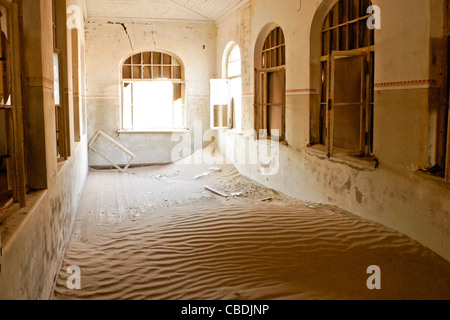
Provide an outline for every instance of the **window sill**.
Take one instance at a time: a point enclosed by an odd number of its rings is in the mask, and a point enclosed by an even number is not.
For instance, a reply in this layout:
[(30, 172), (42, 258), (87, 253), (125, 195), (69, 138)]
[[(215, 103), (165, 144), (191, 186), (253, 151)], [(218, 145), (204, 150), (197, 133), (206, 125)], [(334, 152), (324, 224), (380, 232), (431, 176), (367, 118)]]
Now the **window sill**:
[(448, 181), (443, 177), (439, 176), (424, 172), (420, 170), (418, 170), (414, 172), (416, 175), (427, 179), (432, 180), (443, 183), (449, 184), (450, 182), (450, 181)]
[(322, 159), (326, 159), (333, 162), (344, 164), (348, 165), (352, 167), (356, 167), (358, 169), (370, 169), (372, 170), (378, 167), (379, 163), (376, 157), (372, 156), (361, 157), (343, 154), (335, 155), (328, 159), (327, 152), (327, 148), (322, 145), (313, 145), (315, 146), (310, 146), (303, 148), (308, 154), (320, 157)]
[(182, 133), (189, 132), (190, 130), (186, 128), (187, 129), (132, 129), (122, 130), (124, 129), (117, 130), (117, 133), (122, 134), (135, 134), (154, 133)]
[(65, 166), (68, 161), (68, 159), (64, 159), (62, 158), (57, 160), (57, 170), (59, 174)]
[(36, 209), (44, 198), (47, 193), (47, 190), (42, 190), (29, 193), (26, 197), (26, 207), (22, 208), (16, 203), (12, 204), (9, 208), (1, 212), (0, 213), (0, 231), (2, 234), (2, 242), (3, 250), (6, 251), (14, 239), (18, 232), (26, 222), (34, 213)]

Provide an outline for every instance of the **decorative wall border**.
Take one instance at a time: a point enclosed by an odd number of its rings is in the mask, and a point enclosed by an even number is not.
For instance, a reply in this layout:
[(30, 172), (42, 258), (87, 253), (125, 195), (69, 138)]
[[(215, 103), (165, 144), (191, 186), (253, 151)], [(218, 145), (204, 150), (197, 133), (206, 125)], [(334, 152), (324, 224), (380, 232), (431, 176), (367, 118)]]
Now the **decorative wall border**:
[(189, 95), (188, 98), (191, 99), (209, 99), (210, 97), (210, 95), (208, 94), (204, 94), (206, 95)]
[(117, 99), (121, 97), (118, 95), (82, 95), (83, 98), (90, 99)]
[(313, 88), (310, 88), (306, 89), (296, 89), (286, 90), (286, 95), (291, 96), (300, 95), (304, 95), (317, 94), (317, 90)]
[(379, 91), (386, 90), (400, 90), (423, 89), (427, 89), (435, 87), (439, 84), (437, 80), (429, 79), (425, 79), (427, 80), (417, 80), (403, 81), (391, 82), (375, 83), (374, 88), (375, 86), (375, 90)]

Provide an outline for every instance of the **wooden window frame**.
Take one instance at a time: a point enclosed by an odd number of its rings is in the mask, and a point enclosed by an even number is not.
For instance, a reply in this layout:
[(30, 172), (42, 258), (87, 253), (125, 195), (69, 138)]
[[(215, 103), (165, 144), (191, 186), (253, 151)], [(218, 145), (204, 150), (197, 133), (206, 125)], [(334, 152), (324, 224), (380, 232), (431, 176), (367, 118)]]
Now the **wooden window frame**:
[(447, 149), (446, 164), (445, 177), (445, 181), (448, 183), (450, 183), (450, 112), (449, 110), (448, 120), (447, 139)]
[(261, 138), (261, 131), (265, 131), (264, 138), (271, 138), (271, 128), (269, 128), (269, 117), (270, 109), (273, 104), (269, 103), (268, 98), (268, 77), (269, 73), (274, 73), (281, 72), (283, 81), (281, 92), (282, 102), (275, 105), (281, 105), (281, 131), (278, 138), (283, 142), (286, 138), (286, 41), (284, 33), (281, 27), (277, 26), (270, 31), (265, 39), (260, 52), (254, 53), (260, 55), (261, 61), (260, 65), (256, 66), (255, 79), (255, 109), (254, 113), (255, 121), (255, 128), (258, 138)]
[[(121, 126), (123, 131), (132, 130), (139, 130), (158, 131), (161, 129), (155, 128), (134, 128), (134, 111), (133, 100), (131, 104), (131, 128), (125, 128), (124, 118), (124, 87), (126, 83), (131, 84), (133, 93), (133, 83), (138, 82), (148, 82), (169, 81), (174, 85), (181, 85), (181, 97), (183, 101), (182, 107), (183, 111), (183, 116), (184, 128), (165, 128), (174, 130), (185, 129), (188, 119), (186, 109), (186, 88), (187, 84), (184, 78), (184, 68), (182, 62), (176, 57), (169, 53), (158, 51), (146, 51), (144, 52), (134, 53), (134, 54), (126, 58), (122, 66), (121, 71), (122, 109), (122, 115)], [(170, 78), (164, 78), (164, 70), (168, 70), (170, 67)], [(130, 72), (130, 76), (124, 76), (125, 72), (128, 68)], [(154, 63), (156, 59), (159, 54), (160, 58), (160, 63)], [(170, 56), (170, 62), (165, 62), (165, 58)], [(175, 117), (175, 110), (172, 111)], [(155, 72), (157, 71), (159, 67), (160, 72)], [(172, 108), (176, 107), (173, 103)], [(137, 71), (135, 76), (135, 70)], [(147, 73), (148, 77), (145, 76)]]
[[(232, 120), (231, 118), (232, 114), (231, 109), (231, 89), (230, 85), (231, 81), (228, 79), (211, 79), (210, 82), (210, 126), (212, 130), (222, 130), (230, 129)], [(219, 109), (226, 108), (226, 126), (216, 125), (216, 121), (217, 119), (216, 114), (216, 110)]]
[[(8, 25), (8, 37), (10, 45), (10, 52), (8, 56), (10, 57), (11, 91), (11, 105), (0, 104), (0, 112), (6, 112), (8, 143), (8, 147), (9, 151), (7, 160), (8, 174), (8, 182), (13, 194), (13, 201), (19, 203), (20, 207), (25, 207), (26, 203), (26, 185), (25, 160), (23, 140), (24, 140), (23, 121), (23, 111), (21, 81), (21, 63), (20, 58), (21, 54), (19, 27), (19, 9), (17, 4), (4, 0), (0, 0), (0, 6), (6, 10)], [(0, 220), (2, 217), (2, 212), (4, 208), (0, 208)]]
[[(70, 146), (69, 117), (69, 113), (68, 106), (69, 102), (66, 94), (64, 88), (68, 88), (67, 69), (67, 57), (64, 56), (67, 54), (67, 29), (65, 21), (66, 15), (65, 0), (60, 3), (56, 0), (52, 0), (52, 17), (53, 39), (53, 52), (58, 55), (59, 67), (59, 84), (60, 104), (55, 104), (55, 128), (57, 152), (56, 155), (57, 162), (67, 161), (71, 154)], [(59, 47), (61, 41), (63, 47)], [(62, 11), (65, 14), (62, 16)], [(57, 22), (61, 19), (60, 23)]]
[(438, 34), (432, 35), (433, 39), (430, 49), (437, 62), (432, 64), (430, 68), (431, 77), (436, 77), (438, 80), (439, 87), (430, 89), (429, 108), (427, 126), (428, 130), (427, 135), (427, 146), (426, 144), (427, 156), (426, 165), (419, 168), (418, 173), (422, 175), (440, 182), (450, 183), (450, 77), (450, 27), (449, 23), (450, 11), (450, 0), (442, 1), (443, 7), (436, 6), (432, 8), (442, 14), (442, 23), (439, 19), (437, 20), (442, 26), (442, 32)]
[[(241, 124), (241, 128), (238, 128), (235, 120), (234, 120), (237, 113), (236, 110), (236, 106), (237, 105), (233, 104), (232, 83), (233, 81), (239, 79), (242, 81), (242, 53), (240, 48), (238, 44), (234, 44), (229, 50), (228, 55), (226, 72), (227, 74), (227, 78), (229, 81), (230, 91), (229, 114), (228, 118), (230, 119), (228, 126), (228, 129), (235, 130), (239, 132), (242, 130), (242, 122)], [(233, 63), (239, 63), (240, 67), (240, 73), (235, 75), (230, 76), (229, 71), (229, 66)], [(236, 47), (239, 51), (239, 59), (232, 60), (232, 54)], [(240, 98), (241, 109), (240, 113), (242, 118), (242, 95), (238, 98)], [(241, 86), (241, 92), (242, 90), (242, 84)]]
[(75, 142), (81, 142), (81, 105), (82, 97), (81, 92), (82, 90), (81, 85), (80, 70), (81, 66), (80, 55), (80, 46), (79, 31), (77, 28), (73, 28), (71, 32), (72, 48), (72, 80), (73, 92), (72, 99), (73, 103), (74, 119), (74, 138)]
[(444, 83), (442, 93), (446, 100), (442, 102), (446, 105), (447, 117), (447, 135), (446, 146), (445, 177), (444, 175), (445, 182), (450, 183), (450, 60), (449, 62), (450, 56), (450, 1), (448, 0), (445, 3), (445, 13), (444, 15), (445, 19), (444, 23), (445, 29), (445, 36), (447, 45), (446, 48), (446, 54), (444, 60), (444, 65), (446, 72), (443, 72), (444, 79)]
[(445, 165), (443, 178), (445, 182), (450, 183), (450, 60), (450, 27), (449, 23), (450, 15), (450, 1), (445, 1), (445, 13), (444, 15), (445, 19), (444, 24), (445, 32), (444, 37), (446, 44), (445, 55), (443, 61), (443, 68), (444, 72), (442, 72), (443, 76), (441, 95), (441, 104), (445, 106), (444, 111), (444, 115), (447, 119), (447, 132), (446, 141), (443, 142), (441, 147), (446, 149), (440, 151), (445, 159), (444, 164)]
[[(223, 73), (226, 79), (210, 79), (210, 98), (211, 96), (210, 115), (211, 119), (210, 121), (212, 130), (236, 130), (236, 132), (240, 132), (243, 128), (237, 128), (234, 119), (236, 113), (234, 107), (235, 107), (232, 103), (233, 99), (232, 92), (232, 81), (238, 79), (242, 79), (242, 54), (240, 48), (238, 44), (235, 43), (228, 48), (227, 49), (224, 55), (226, 55), (226, 62), (224, 66), (225, 70)], [(226, 105), (227, 111), (226, 119), (227, 123), (225, 126), (216, 126), (216, 114), (215, 110), (217, 106), (225, 107)], [(215, 99), (215, 95), (218, 93), (213, 89), (216, 83), (222, 84), (222, 91), (226, 89), (226, 93), (222, 92), (220, 95), (226, 95), (226, 103), (219, 105), (214, 105)], [(238, 74), (230, 75), (230, 67), (229, 69), (231, 63), (238, 63), (240, 67), (240, 71)], [(239, 50), (239, 58), (234, 60), (233, 61), (232, 54), (236, 48)], [(242, 109), (242, 94), (240, 98), (241, 107)]]
[[(313, 132), (311, 146), (318, 145), (324, 146), (328, 157), (342, 156), (373, 157), (373, 127), (374, 93), (374, 56), (375, 52), (374, 37), (374, 31), (367, 27), (367, 19), (374, 14), (366, 14), (361, 6), (362, 0), (355, 2), (356, 8), (350, 5), (354, 2), (348, 0), (340, 0), (329, 11), (323, 23), (321, 33), (321, 46), (320, 71), (322, 75), (322, 84), (319, 93), (318, 109), (314, 120), (317, 125), (312, 127), (316, 128), (317, 132)], [(356, 152), (342, 149), (336, 149), (334, 145), (334, 112), (335, 108), (334, 93), (335, 70), (334, 65), (336, 57), (343, 56), (349, 57), (355, 55), (365, 55), (366, 64), (362, 67), (363, 72), (361, 82), (364, 87), (364, 105), (361, 110), (360, 133), (360, 150)], [(371, 1), (367, 1), (367, 5), (371, 5)], [(355, 11), (359, 13), (353, 17)]]

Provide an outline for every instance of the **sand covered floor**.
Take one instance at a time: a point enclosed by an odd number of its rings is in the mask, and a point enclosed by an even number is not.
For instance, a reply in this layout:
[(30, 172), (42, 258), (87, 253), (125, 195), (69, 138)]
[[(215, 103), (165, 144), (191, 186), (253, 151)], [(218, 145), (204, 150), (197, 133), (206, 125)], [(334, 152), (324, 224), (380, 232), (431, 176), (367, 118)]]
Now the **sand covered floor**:
[[(178, 164), (131, 169), (126, 175), (110, 171), (90, 173), (78, 212), (73, 233), (56, 282), (53, 299), (149, 299), (154, 300), (181, 299), (186, 300), (215, 299), (450, 299), (450, 264), (416, 242), (399, 233), (355, 216), (334, 207), (294, 200), (244, 178), (230, 165), (220, 166), (221, 172), (208, 169), (212, 166)], [(370, 291), (367, 287), (367, 268), (374, 264), (381, 268), (381, 290)], [(82, 290), (69, 290), (65, 284), (69, 276), (66, 271), (69, 266), (80, 266)], [(227, 194), (242, 192), (241, 196), (223, 198), (205, 190), (205, 185)], [(195, 180), (194, 177), (206, 172), (211, 173)]]

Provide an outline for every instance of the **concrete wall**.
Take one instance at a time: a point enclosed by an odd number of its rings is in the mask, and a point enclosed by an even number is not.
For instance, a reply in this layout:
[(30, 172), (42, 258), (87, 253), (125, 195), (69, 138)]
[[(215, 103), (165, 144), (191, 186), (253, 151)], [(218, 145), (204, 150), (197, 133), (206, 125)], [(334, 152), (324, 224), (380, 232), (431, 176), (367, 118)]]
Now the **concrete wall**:
[[(23, 16), (22, 41), (25, 60), (22, 64), (25, 85), (23, 89), (24, 102), (26, 165), (28, 172), (28, 184), (31, 189), (27, 196), (26, 207), (20, 208), (18, 204), (13, 205), (3, 216), (8, 218), (0, 222), (0, 228), (3, 251), (2, 263), (0, 275), (0, 299), (49, 299), (53, 282), (64, 253), (64, 249), (70, 237), (75, 216), (88, 170), (87, 161), (87, 135), (82, 133), (78, 143), (74, 137), (74, 113), (72, 77), (71, 32), (67, 29), (67, 65), (65, 69), (67, 81), (62, 84), (69, 113), (68, 117), (71, 154), (67, 161), (58, 162), (56, 151), (55, 110), (53, 92), (52, 0), (22, 0), (21, 7)], [(67, 6), (74, 4), (83, 9), (83, 2), (79, 0), (60, 1)], [(62, 28), (66, 29), (66, 14), (64, 5), (59, 15), (62, 21)], [(84, 31), (79, 32), (79, 43), (84, 44)], [(80, 125), (85, 127), (85, 113), (82, 112)], [(84, 75), (80, 64), (80, 74)]]
[[(216, 29), (215, 24), (199, 23), (161, 22), (147, 23), (120, 21), (96, 21), (87, 21), (86, 28), (87, 92), (88, 124), (89, 140), (98, 130), (102, 130), (120, 142), (137, 156), (134, 164), (146, 164), (171, 162), (171, 151), (178, 141), (171, 141), (172, 132), (132, 133), (122, 133), (118, 135), (117, 130), (121, 129), (121, 67), (123, 60), (133, 52), (127, 35), (121, 25), (115, 23), (125, 23), (133, 48), (135, 52), (158, 50), (169, 52), (180, 58), (185, 68), (185, 79), (187, 83), (187, 99), (188, 127), (192, 132), (196, 130), (195, 124), (198, 120), (204, 123), (201, 132), (209, 128), (209, 79), (215, 77)], [(106, 161), (91, 151), (89, 157), (89, 165), (109, 165)], [(128, 162), (119, 151), (114, 151), (109, 156), (114, 161), (121, 164)], [(108, 150), (108, 146), (100, 143), (99, 149)]]
[[(280, 152), (280, 169), (277, 175), (264, 177), (260, 173), (260, 166), (235, 162), (242, 173), (255, 180), (291, 196), (306, 200), (332, 204), (400, 231), (417, 240), (450, 261), (450, 185), (417, 174), (417, 170), (427, 164), (427, 125), (429, 96), (435, 82), (430, 73), (430, 37), (432, 9), (432, 1), (382, 0), (372, 1), (382, 9), (382, 29), (376, 31), (375, 98), (374, 152), (381, 164), (376, 169), (343, 161), (337, 158), (328, 159), (305, 148), (310, 142), (310, 108), (317, 102), (319, 90), (312, 75), (314, 55), (320, 36), (313, 31), (321, 29), (324, 14), (337, 2), (332, 0), (318, 0), (302, 1), (301, 10), (297, 0), (287, 0), (278, 2), (267, 0), (254, 0), (218, 23), (217, 55), (216, 68), (221, 73), (224, 50), (231, 40), (241, 47), (243, 63), (243, 130), (254, 129), (254, 53), (257, 37), (267, 23), (277, 23), (283, 28), (287, 43), (286, 139), (289, 145), (282, 145)], [(232, 150), (244, 152), (250, 138), (225, 131), (218, 131), (217, 136), (220, 148), (231, 160), (236, 157)]]

